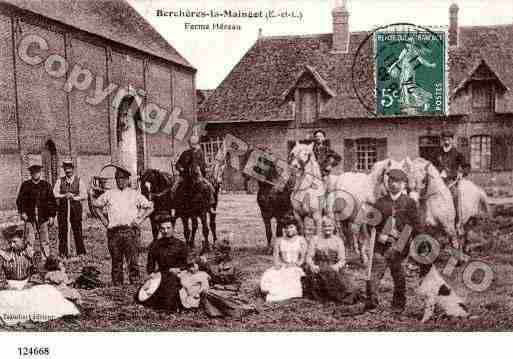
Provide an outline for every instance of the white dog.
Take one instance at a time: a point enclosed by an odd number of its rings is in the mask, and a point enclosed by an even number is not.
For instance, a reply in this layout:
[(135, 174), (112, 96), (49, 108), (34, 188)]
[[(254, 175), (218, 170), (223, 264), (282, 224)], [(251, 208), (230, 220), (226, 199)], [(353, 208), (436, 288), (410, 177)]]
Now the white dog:
[(434, 265), (433, 265), (427, 275), (423, 279), (420, 286), (417, 291), (421, 295), (426, 296), (425, 309), (422, 321), (423, 323), (429, 320), (434, 313), (435, 308), (437, 304), (444, 310), (447, 315), (455, 317), (467, 317), (468, 313), (463, 303), (463, 299), (450, 287), (440, 274)]

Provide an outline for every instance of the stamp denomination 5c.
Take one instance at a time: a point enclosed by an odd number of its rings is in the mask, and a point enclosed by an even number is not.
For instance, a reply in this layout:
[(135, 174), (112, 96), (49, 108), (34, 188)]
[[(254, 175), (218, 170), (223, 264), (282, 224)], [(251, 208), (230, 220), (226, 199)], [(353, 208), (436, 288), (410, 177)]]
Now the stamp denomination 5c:
[(379, 31), (374, 34), (376, 54), (375, 60), (376, 76), (376, 105), (378, 114), (388, 116), (401, 115), (444, 114), (446, 106), (446, 45), (444, 32), (421, 31), (409, 32), (393, 31), (395, 32)]

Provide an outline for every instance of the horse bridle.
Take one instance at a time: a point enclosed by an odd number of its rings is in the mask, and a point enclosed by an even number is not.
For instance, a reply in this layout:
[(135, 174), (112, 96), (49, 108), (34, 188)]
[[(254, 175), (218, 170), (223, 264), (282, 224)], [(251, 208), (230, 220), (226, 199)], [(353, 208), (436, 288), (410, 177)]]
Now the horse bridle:
[[(302, 163), (303, 171), (306, 164), (307, 164), (311, 161), (313, 153), (314, 152), (310, 152), (309, 151), (308, 156), (306, 161), (300, 161), (301, 165)], [(299, 188), (295, 189), (296, 192), (308, 190), (310, 188), (312, 188), (313, 184), (313, 180), (309, 187), (303, 188)], [(306, 175), (306, 173), (305, 173), (302, 175)], [(313, 178), (314, 178), (313, 174), (312, 177)]]

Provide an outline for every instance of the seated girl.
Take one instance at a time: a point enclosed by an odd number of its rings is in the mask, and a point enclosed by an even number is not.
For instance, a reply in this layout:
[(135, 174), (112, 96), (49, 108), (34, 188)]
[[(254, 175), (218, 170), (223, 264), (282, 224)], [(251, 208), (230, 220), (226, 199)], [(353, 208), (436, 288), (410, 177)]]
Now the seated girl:
[(323, 217), (321, 221), (321, 234), (312, 238), (309, 245), (306, 262), (306, 269), (307, 276), (304, 281), (305, 285), (305, 289), (315, 300), (332, 301), (345, 304), (354, 304), (356, 299), (356, 295), (352, 284), (344, 273), (346, 262), (345, 249), (343, 240), (338, 236), (334, 234), (334, 224), (333, 220), (327, 217)]
[(201, 300), (201, 295), (209, 290), (209, 275), (205, 272), (199, 270), (198, 261), (194, 259), (187, 262), (187, 270), (183, 271), (178, 274), (182, 287), (179, 292), (181, 302), (183, 307), (187, 309), (192, 308), (198, 308)]
[(60, 291), (65, 298), (70, 300), (77, 304), (81, 304), (81, 296), (79, 292), (75, 289), (67, 286), (72, 283), (65, 271), (64, 265), (57, 258), (53, 257), (49, 257), (46, 261), (45, 265), (45, 269), (47, 272), (44, 277), (45, 283), (53, 285)]
[(261, 290), (266, 294), (266, 301), (271, 302), (285, 300), (291, 298), (302, 297), (303, 293), (301, 283), (301, 278), (305, 275), (301, 267), (304, 263), (306, 254), (307, 245), (305, 239), (297, 234), (297, 224), (294, 218), (287, 218), (284, 222), (285, 232), (284, 236), (276, 239), (273, 250), (274, 260), (274, 266), (265, 271), (261, 279), (260, 286)]
[(6, 228), (2, 231), (3, 236), (9, 243), (9, 248), (4, 251), (0, 250), (0, 270), (5, 276), (7, 289), (0, 291), (0, 321), (8, 325), (12, 325), (30, 320), (40, 322), (44, 322), (67, 315), (75, 315), (80, 314), (75, 305), (67, 300), (63, 296), (57, 289), (50, 285), (43, 285), (29, 286), (29, 280), (35, 269), (33, 251), (27, 244), (22, 230), (14, 225)]

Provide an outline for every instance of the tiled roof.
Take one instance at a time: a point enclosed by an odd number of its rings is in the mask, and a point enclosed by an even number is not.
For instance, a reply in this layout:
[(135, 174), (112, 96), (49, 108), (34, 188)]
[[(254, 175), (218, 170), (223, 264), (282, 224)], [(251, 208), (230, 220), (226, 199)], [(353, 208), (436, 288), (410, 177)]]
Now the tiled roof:
[[(283, 100), (283, 94), (293, 86), (298, 77), (308, 68), (313, 69), (336, 95), (330, 99), (319, 115), (324, 118), (340, 119), (357, 118), (367, 118), (371, 115), (358, 99), (353, 88), (351, 76), (352, 65), (359, 46), (370, 33), (366, 32), (352, 32), (350, 36), (349, 51), (341, 54), (331, 52), (332, 34), (296, 36), (268, 37), (259, 38), (210, 97), (200, 106), (199, 119), (210, 121), (244, 121), (267, 120), (292, 117), (291, 109)], [(459, 46), (449, 48), (449, 95), (471, 75), (477, 64), (484, 60), (497, 77), (508, 90), (513, 92), (513, 24), (502, 26), (489, 26), (459, 27)], [(374, 86), (374, 57), (370, 40), (360, 50), (356, 67), (355, 78), (361, 97), (365, 98), (368, 106), (373, 108), (375, 103)], [(513, 113), (513, 93), (509, 109)]]
[(0, 3), (6, 3), (17, 7), (46, 17), (76, 28), (131, 47), (141, 51), (184, 66), (192, 68), (191, 64), (184, 58), (133, 8), (125, 0), (1, 0)]

